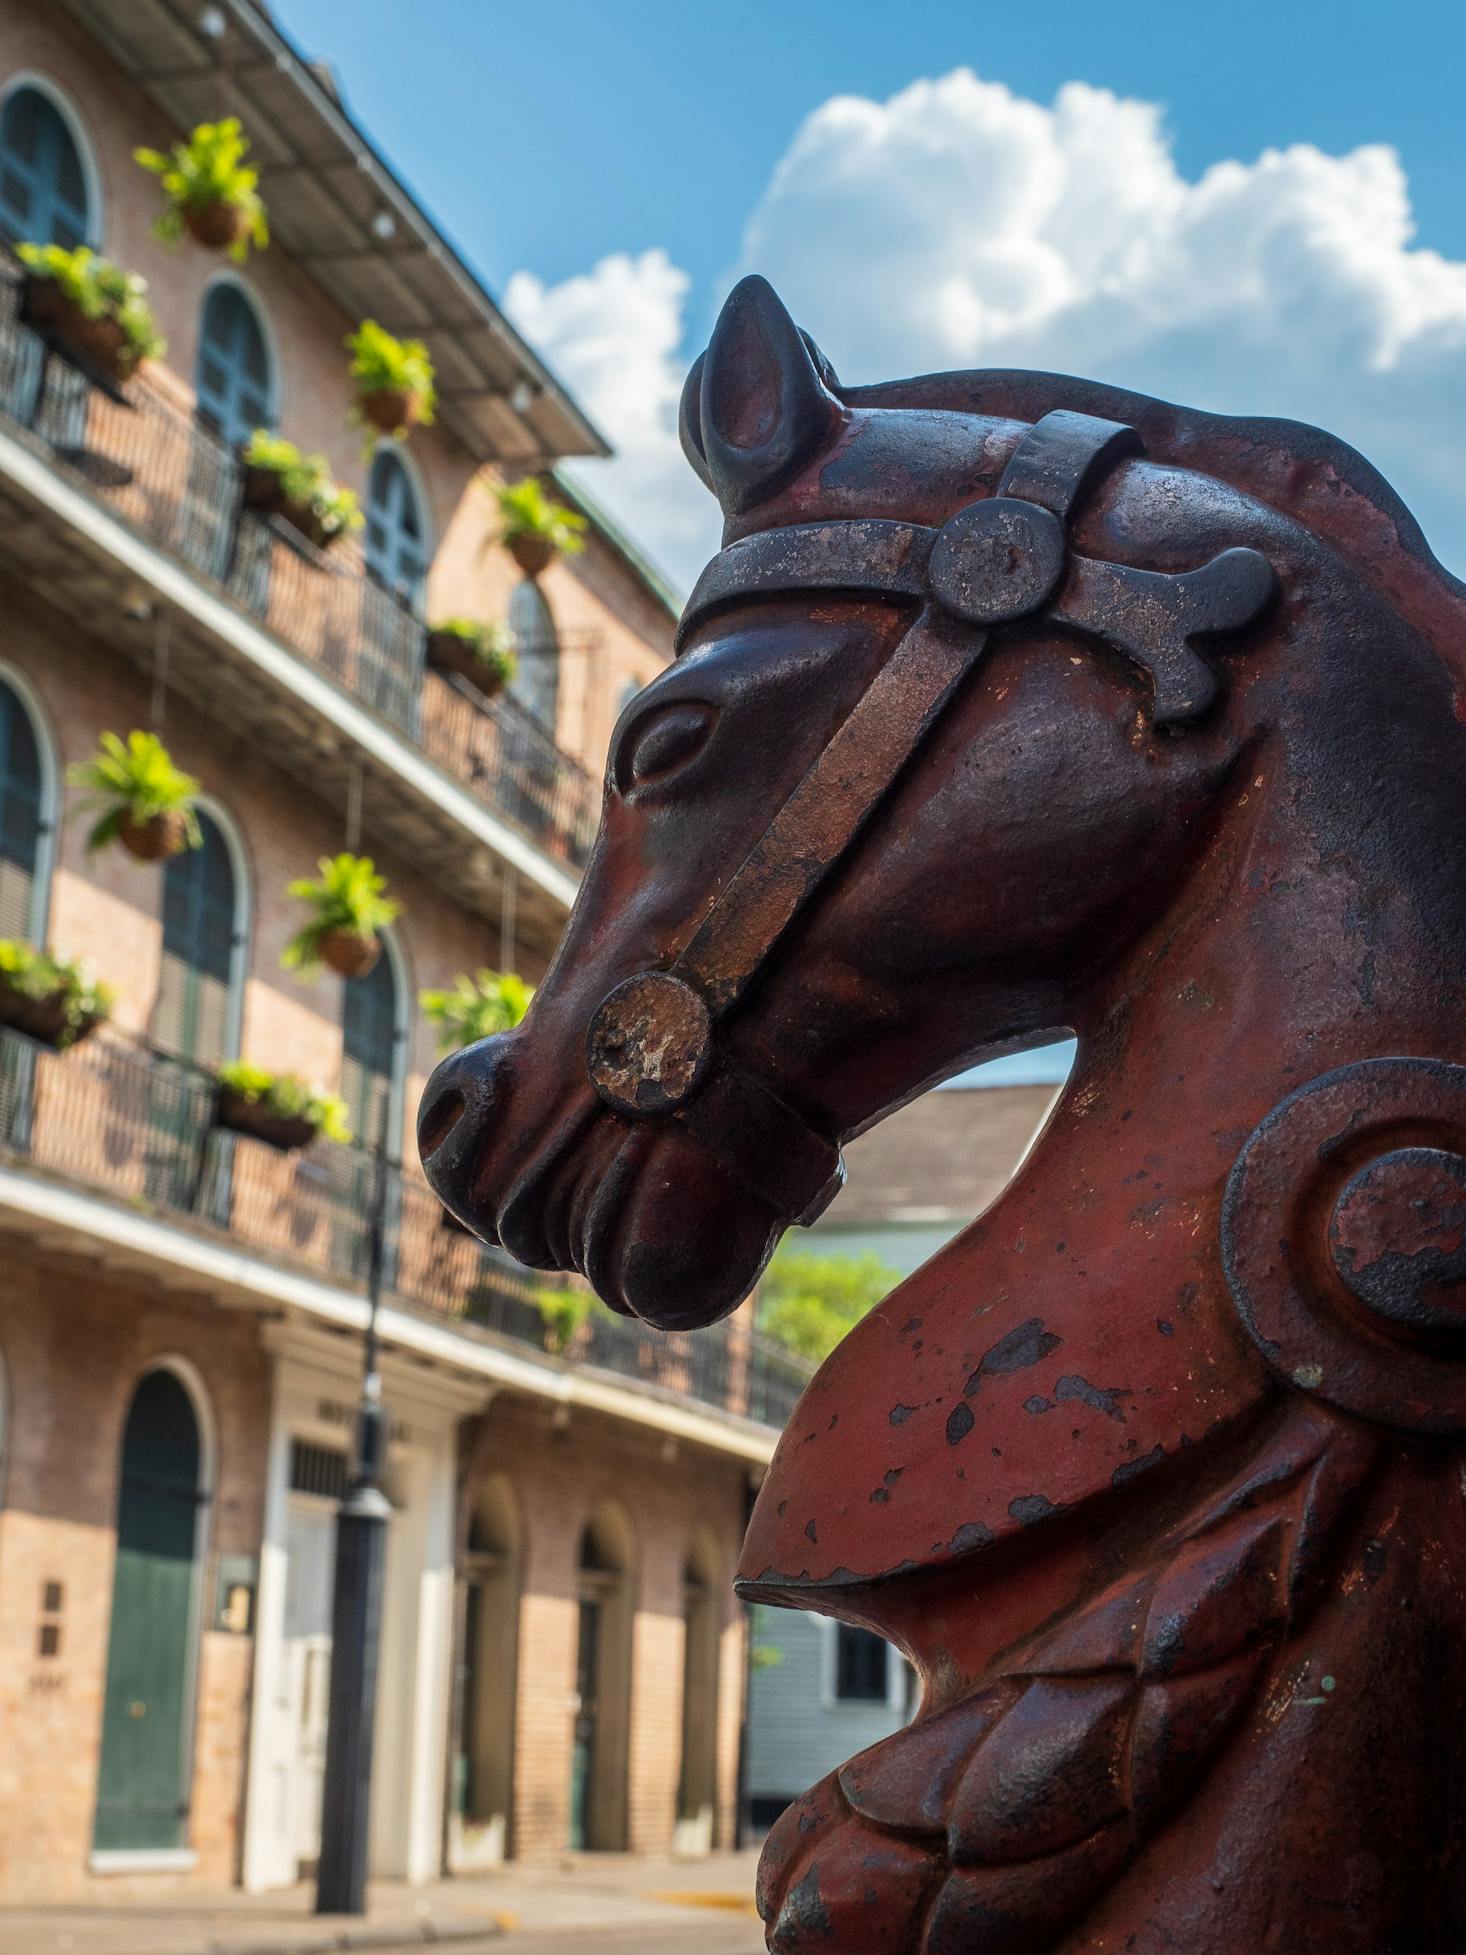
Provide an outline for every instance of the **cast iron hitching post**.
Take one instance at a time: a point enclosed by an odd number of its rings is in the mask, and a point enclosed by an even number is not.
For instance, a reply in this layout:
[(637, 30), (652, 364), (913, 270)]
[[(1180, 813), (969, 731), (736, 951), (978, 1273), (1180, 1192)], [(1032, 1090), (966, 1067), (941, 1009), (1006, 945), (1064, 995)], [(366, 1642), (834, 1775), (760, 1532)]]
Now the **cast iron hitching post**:
[(388, 1173), (385, 1145), (378, 1145), (369, 1242), (369, 1309), (361, 1399), (358, 1416), (356, 1468), (350, 1488), (338, 1511), (333, 1602), (330, 1692), (316, 1913), (362, 1915), (365, 1909), (374, 1723), (389, 1504), (380, 1487), (388, 1430), (378, 1367), (377, 1319), (383, 1280)]

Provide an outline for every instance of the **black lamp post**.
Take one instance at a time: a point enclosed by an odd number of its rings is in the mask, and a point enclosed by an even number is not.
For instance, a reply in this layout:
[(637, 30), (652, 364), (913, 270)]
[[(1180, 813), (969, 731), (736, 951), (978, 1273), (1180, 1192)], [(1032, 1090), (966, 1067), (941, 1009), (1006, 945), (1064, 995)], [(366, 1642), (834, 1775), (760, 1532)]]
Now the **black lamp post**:
[(358, 1915), (365, 1913), (374, 1722), (382, 1615), (389, 1504), (380, 1486), (388, 1433), (378, 1365), (377, 1320), (384, 1274), (388, 1171), (385, 1145), (378, 1145), (369, 1242), (368, 1317), (353, 1482), (338, 1511), (332, 1622), (332, 1653), (316, 1913)]

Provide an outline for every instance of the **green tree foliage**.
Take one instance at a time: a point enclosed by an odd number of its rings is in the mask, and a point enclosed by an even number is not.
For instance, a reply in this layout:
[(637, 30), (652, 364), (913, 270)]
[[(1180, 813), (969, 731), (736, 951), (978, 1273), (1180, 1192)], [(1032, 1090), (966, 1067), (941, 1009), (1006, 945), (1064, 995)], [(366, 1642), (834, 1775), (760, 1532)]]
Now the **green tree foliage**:
[(901, 1276), (875, 1253), (825, 1255), (807, 1250), (783, 1248), (775, 1255), (764, 1280), (757, 1323), (761, 1332), (796, 1354), (816, 1362), (823, 1361), (850, 1330), (896, 1286)]

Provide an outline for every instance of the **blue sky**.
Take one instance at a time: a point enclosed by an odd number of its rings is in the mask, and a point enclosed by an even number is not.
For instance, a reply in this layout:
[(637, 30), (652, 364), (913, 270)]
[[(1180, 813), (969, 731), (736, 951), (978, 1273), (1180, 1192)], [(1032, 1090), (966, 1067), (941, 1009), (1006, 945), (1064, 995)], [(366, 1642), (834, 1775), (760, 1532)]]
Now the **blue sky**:
[(484, 275), (499, 288), (523, 266), (554, 282), (613, 252), (663, 244), (706, 290), (737, 258), (742, 223), (803, 116), (837, 92), (884, 98), (914, 79), (965, 65), (1040, 101), (1074, 78), (1162, 104), (1187, 175), (1222, 157), (1251, 158), (1266, 146), (1305, 141), (1335, 153), (1369, 141), (1395, 145), (1408, 169), (1423, 241), (1466, 257), (1466, 6), (1410, 0), (1386, 7), (1373, 0), (1229, 0), (1225, 6), (994, 3), (990, 0), (839, 0), (739, 0), (562, 0), (544, 9), (509, 0), (415, 0), (415, 34), (404, 36), (402, 0), (272, 0), (276, 16), (307, 53), (326, 54), (345, 83), (352, 105)]

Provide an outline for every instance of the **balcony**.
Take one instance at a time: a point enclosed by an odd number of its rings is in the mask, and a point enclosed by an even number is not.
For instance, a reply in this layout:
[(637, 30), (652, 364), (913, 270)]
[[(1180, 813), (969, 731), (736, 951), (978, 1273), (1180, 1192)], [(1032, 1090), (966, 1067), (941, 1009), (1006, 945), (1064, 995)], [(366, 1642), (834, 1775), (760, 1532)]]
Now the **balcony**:
[[(347, 537), (320, 551), (281, 520), (244, 507), (244, 475), (236, 454), (172, 400), (146, 372), (119, 389), (87, 373), (20, 319), (22, 278), (9, 261), (0, 263), (0, 430), (38, 449), (61, 476), (187, 573), (192, 581), (367, 710), (378, 728), (394, 735), (548, 861), (544, 884), (557, 895), (558, 920), (595, 834), (600, 788), (511, 697), (486, 699), (464, 681), (425, 670), (425, 623), (369, 574), (360, 549)], [(169, 678), (216, 711), (224, 675), (203, 649), (177, 633), (179, 656)], [(121, 581), (103, 617), (117, 645), (146, 666), (153, 639), (117, 612)], [(560, 656), (594, 654), (596, 633), (561, 638)], [(61, 603), (76, 578), (56, 564), (46, 595)], [(308, 712), (295, 710), (295, 739), (304, 741)], [(321, 739), (316, 737), (309, 777), (320, 778)], [(27, 574), (26, 550), (11, 555), (17, 575)], [(420, 854), (428, 833), (420, 825), (409, 845)], [(461, 831), (455, 889), (463, 892)], [(88, 622), (99, 622), (92, 595)]]
[[(377, 1169), (374, 1155), (325, 1142), (292, 1156), (214, 1126), (215, 1085), (209, 1075), (106, 1030), (61, 1055), (11, 1030), (0, 1030), (0, 1163), (123, 1204), (128, 1210), (185, 1225), (271, 1263), (313, 1272), (359, 1295), (365, 1290)], [(471, 1339), (501, 1340), (552, 1367), (587, 1368), (770, 1426), (783, 1427), (808, 1379), (808, 1367), (735, 1321), (692, 1336), (658, 1334), (597, 1307), (563, 1354), (554, 1354), (533, 1293), (545, 1283), (449, 1223), (423, 1177), (394, 1167), (388, 1172), (384, 1268), (392, 1303)]]

